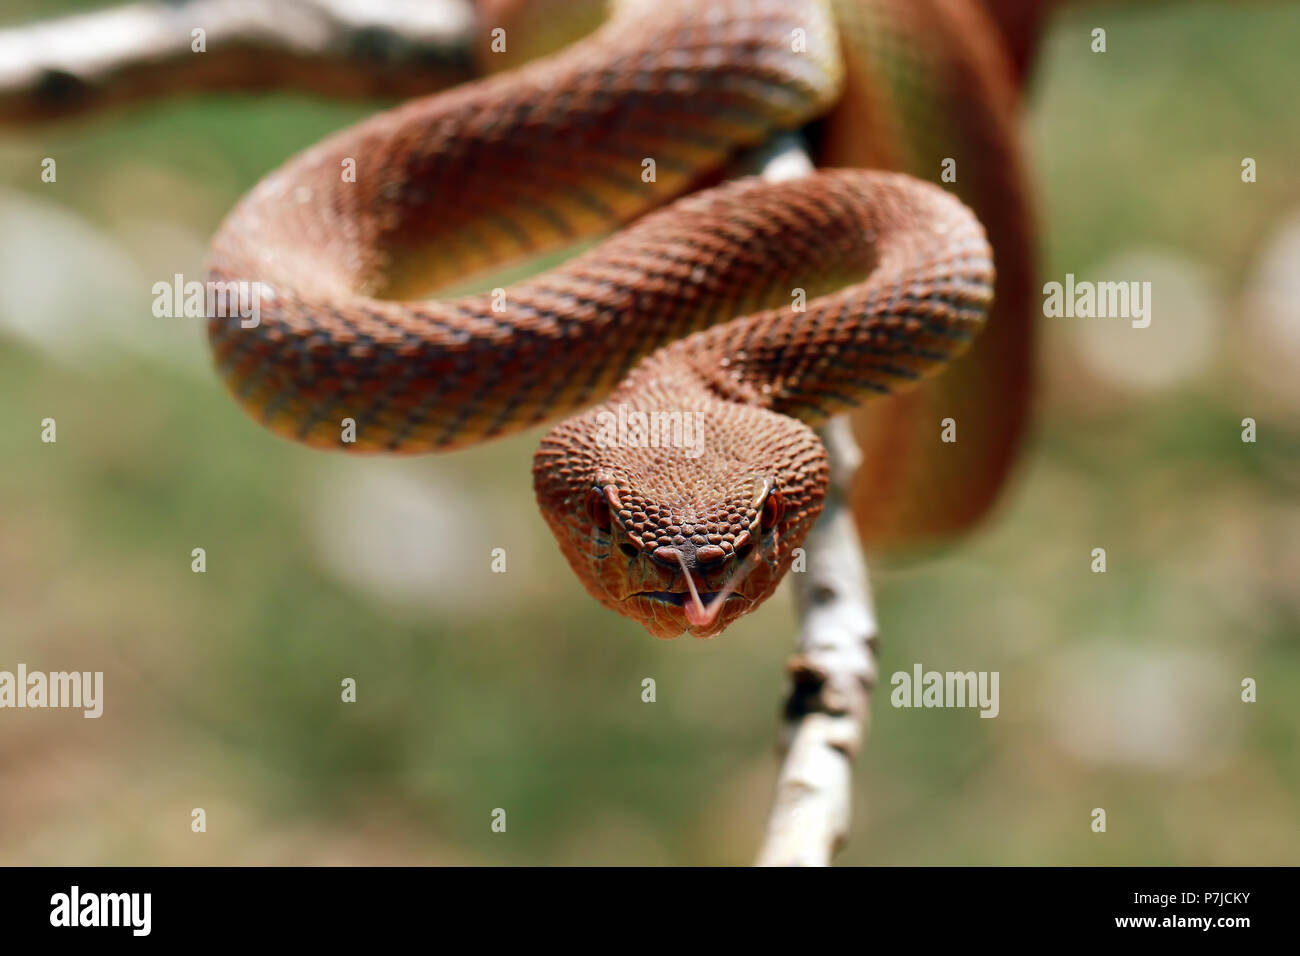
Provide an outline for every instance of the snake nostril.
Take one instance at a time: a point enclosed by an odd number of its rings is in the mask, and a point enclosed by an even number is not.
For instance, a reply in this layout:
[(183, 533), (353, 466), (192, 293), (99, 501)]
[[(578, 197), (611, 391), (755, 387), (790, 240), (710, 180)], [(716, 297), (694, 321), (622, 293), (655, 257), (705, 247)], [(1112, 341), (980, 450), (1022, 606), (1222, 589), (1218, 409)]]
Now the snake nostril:
[(626, 542), (620, 544), (619, 547), (624, 555), (630, 558), (636, 558), (641, 552), (634, 546)]

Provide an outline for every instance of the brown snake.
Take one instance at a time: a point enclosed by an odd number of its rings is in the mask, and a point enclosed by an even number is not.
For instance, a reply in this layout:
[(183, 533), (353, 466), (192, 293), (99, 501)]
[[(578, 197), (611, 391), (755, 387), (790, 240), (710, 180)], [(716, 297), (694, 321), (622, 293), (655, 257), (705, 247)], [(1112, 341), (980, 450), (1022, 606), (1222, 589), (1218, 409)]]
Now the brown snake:
[[(748, 178), (701, 191), (645, 214), (718, 173), (738, 150), (850, 105), (864, 130), (887, 126), (890, 74), (907, 72), (891, 42), (915, 27), (917, 12), (947, 19), (947, 31), (992, 31), (982, 13), (962, 0), (843, 0), (834, 12), (821, 0), (638, 1), (619, 4), (600, 30), (561, 52), (509, 72), (405, 104), (330, 137), (267, 177), (232, 211), (213, 242), (210, 279), (259, 283), (260, 324), (212, 317), (208, 327), (218, 367), (240, 403), (278, 434), (321, 448), (402, 453), (450, 450), (578, 411), (544, 436), (533, 466), (538, 503), (571, 566), (592, 596), (661, 637), (716, 634), (772, 594), (823, 505), (828, 471), (825, 449), (810, 427), (864, 401), (914, 384), (966, 349), (985, 322), (994, 286), (992, 252), (977, 218), (951, 193), (900, 173), (838, 169), (779, 184)], [(555, 269), (494, 294), (427, 302), (416, 297), (487, 267), (634, 221), (628, 227)], [(859, 148), (833, 117), (819, 133), (821, 155), (849, 160), (882, 147)], [(1023, 361), (996, 369), (1012, 347), (1003, 343), (981, 366), (1019, 395)], [(669, 444), (609, 422), (640, 422), (640, 412), (678, 428)], [(946, 60), (988, 74), (988, 45), (978, 39)], [(982, 508), (990, 480), (974, 478), (981, 499), (953, 522)], [(356, 421), (355, 443), (340, 440), (343, 418)], [(934, 108), (924, 89), (914, 93), (916, 109)], [(1011, 88), (995, 78), (989, 99)]]

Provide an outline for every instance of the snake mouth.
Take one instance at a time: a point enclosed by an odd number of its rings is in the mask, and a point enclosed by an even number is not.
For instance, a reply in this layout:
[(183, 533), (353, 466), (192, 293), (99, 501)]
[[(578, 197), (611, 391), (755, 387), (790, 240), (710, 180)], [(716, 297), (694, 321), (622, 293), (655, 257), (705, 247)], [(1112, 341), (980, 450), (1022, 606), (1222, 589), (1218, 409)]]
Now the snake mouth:
[(690, 591), (639, 591), (624, 599), (624, 604), (639, 605), (648, 619), (641, 614), (636, 615), (651, 632), (660, 638), (675, 638), (687, 632), (698, 638), (713, 637), (737, 616), (746, 612), (752, 601), (749, 597), (733, 592), (699, 592), (699, 605)]
[[(688, 603), (693, 603), (693, 599), (690, 591), (671, 592), (661, 591), (642, 591), (630, 595), (628, 600), (643, 598), (678, 607), (683, 607)], [(714, 599), (725, 592), (699, 592), (700, 599), (706, 605), (711, 605)], [(744, 597), (741, 595), (731, 594), (727, 597)]]
[(736, 591), (754, 565), (747, 559), (733, 566), (721, 591), (711, 591), (703, 592), (697, 587), (692, 570), (680, 549), (671, 549), (678, 563), (687, 586), (687, 590), (671, 591), (643, 591), (632, 595), (649, 601), (673, 606), (681, 610), (691, 631), (698, 636), (708, 636), (720, 630), (726, 624), (719, 624), (726, 619), (722, 612), (732, 598), (740, 598), (751, 604), (750, 600)]

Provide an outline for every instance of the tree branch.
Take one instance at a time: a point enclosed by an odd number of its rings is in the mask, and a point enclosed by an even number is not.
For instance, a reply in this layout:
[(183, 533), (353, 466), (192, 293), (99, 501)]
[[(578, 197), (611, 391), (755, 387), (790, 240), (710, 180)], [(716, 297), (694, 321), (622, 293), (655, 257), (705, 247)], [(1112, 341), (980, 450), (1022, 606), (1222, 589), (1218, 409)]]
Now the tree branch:
[(866, 736), (871, 695), (877, 680), (876, 647), (877, 624), (858, 534), (846, 496), (861, 455), (846, 417), (839, 417), (820, 432), (831, 458), (832, 474), (827, 506), (806, 540), (807, 569), (793, 576), (801, 623), (796, 655), (786, 665), (793, 685), (786, 703), (782, 745), (785, 752), (765, 841), (757, 865), (825, 866), (847, 839), (850, 822), (852, 762)]
[[(148, 0), (118, 7), (0, 30), (0, 126), (42, 121), (186, 91), (296, 89), (333, 97), (414, 96), (464, 81), (474, 74), (475, 16), (468, 0), (281, 0), (273, 4), (244, 0)], [(203, 29), (205, 52), (194, 52), (194, 29)]]
[[(791, 574), (801, 623), (796, 655), (786, 664), (792, 686), (785, 705), (781, 744), (784, 756), (765, 839), (757, 860), (757, 866), (825, 866), (847, 839), (850, 821), (852, 762), (865, 738), (871, 693), (876, 683), (876, 621), (860, 539), (849, 505), (850, 488), (862, 456), (847, 418), (841, 415), (819, 431), (831, 462), (830, 484), (825, 509), (805, 540), (806, 570)], [(731, 171), (737, 175), (756, 172), (775, 182), (807, 175), (814, 169), (801, 135), (789, 132), (735, 161)]]

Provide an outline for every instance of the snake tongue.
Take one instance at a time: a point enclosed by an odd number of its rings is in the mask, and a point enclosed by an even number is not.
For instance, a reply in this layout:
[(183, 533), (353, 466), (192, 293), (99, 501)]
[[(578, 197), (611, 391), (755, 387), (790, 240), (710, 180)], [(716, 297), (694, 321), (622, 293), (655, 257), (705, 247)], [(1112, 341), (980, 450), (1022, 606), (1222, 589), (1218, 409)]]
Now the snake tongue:
[(688, 622), (693, 626), (707, 626), (713, 622), (722, 603), (725, 598), (720, 594), (711, 605), (711, 609), (703, 603), (689, 567), (683, 554), (677, 550), (676, 555), (690, 592), (691, 602), (683, 602), (682, 606)]
[(714, 623), (726, 601), (742, 581), (749, 568), (737, 568), (722, 590), (715, 595), (711, 603), (706, 605), (701, 598), (693, 577), (684, 557), (679, 551), (677, 556), (688, 586), (692, 601), (683, 601), (682, 607), (688, 623), (693, 627), (708, 627)]

